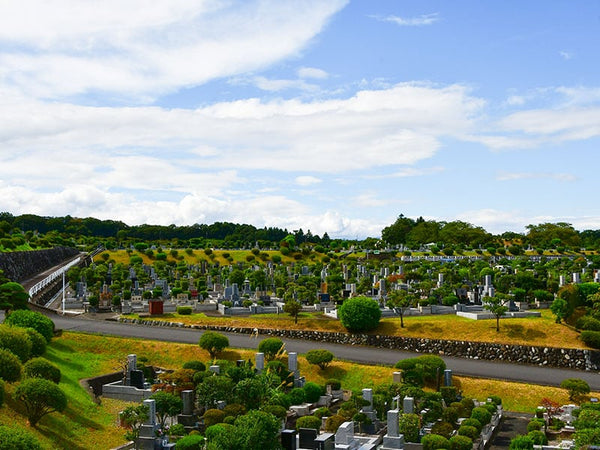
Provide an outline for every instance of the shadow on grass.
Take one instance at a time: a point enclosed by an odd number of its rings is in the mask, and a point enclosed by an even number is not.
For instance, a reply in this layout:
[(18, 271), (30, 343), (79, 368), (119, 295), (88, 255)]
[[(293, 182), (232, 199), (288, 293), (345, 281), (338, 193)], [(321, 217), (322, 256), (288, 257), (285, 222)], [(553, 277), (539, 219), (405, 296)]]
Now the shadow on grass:
[(527, 328), (522, 325), (518, 324), (506, 324), (500, 329), (505, 328), (507, 337), (518, 339), (522, 339), (528, 341), (534, 341), (537, 339), (547, 338), (547, 334), (541, 331)]
[(407, 324), (406, 323), (404, 328), (411, 332), (425, 333), (432, 333), (440, 335), (443, 333), (443, 328), (437, 325), (435, 325), (430, 323), (415, 322)]
[(71, 370), (80, 372), (84, 370), (85, 366), (75, 361), (70, 358), (66, 358), (59, 354), (57, 354), (52, 351), (47, 351), (43, 356), (48, 360), (56, 365), (70, 368)]
[(49, 344), (48, 349), (49, 350), (53, 349), (59, 352), (68, 353), (75, 353), (75, 350), (71, 347), (62, 342), (55, 339)]

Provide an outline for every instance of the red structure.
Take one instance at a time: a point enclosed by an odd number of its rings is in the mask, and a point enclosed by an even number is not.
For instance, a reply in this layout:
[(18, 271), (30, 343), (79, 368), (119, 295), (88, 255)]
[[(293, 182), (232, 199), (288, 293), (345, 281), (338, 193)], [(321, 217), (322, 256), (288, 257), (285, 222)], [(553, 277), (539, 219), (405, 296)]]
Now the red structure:
[(148, 305), (149, 303), (149, 314), (152, 315), (162, 315), (163, 313), (163, 301), (161, 300), (149, 300)]

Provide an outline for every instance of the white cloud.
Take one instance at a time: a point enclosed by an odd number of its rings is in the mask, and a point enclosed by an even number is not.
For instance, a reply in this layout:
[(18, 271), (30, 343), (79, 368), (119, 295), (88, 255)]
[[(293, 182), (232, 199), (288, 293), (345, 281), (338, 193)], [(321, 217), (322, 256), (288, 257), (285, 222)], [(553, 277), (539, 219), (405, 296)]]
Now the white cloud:
[(570, 60), (573, 56), (572, 53), (565, 51), (560, 51), (559, 54), (562, 58), (566, 60)]
[(430, 14), (427, 14), (416, 17), (402, 17), (393, 15), (387, 16), (372, 16), (380, 21), (389, 22), (394, 23), (400, 26), (422, 26), (434, 24), (440, 20), (439, 13), (434, 13)]
[(562, 173), (546, 173), (524, 172), (499, 172), (496, 177), (496, 180), (501, 181), (507, 181), (529, 179), (546, 179), (563, 182), (569, 182), (574, 181), (578, 178), (572, 174)]
[(258, 75), (251, 80), (254, 85), (260, 89), (266, 91), (275, 92), (292, 89), (297, 89), (303, 91), (314, 91), (318, 90), (318, 86), (307, 82), (303, 80), (281, 79), (269, 79)]
[(295, 178), (295, 183), (301, 186), (308, 186), (318, 184), (322, 182), (323, 181), (319, 178), (312, 176), (299, 176)]
[(301, 78), (324, 79), (328, 78), (329, 74), (325, 71), (321, 69), (309, 67), (303, 67), (298, 70), (298, 77)]
[(321, 1), (315, 0), (304, 2), (300, 5), (270, 0), (246, 2), (178, 0), (148, 4), (139, 0), (125, 3), (113, 0), (83, 4), (73, 0), (54, 1), (1, 2), (0, 10), (0, 82), (40, 98), (62, 98), (89, 92), (111, 93), (116, 96), (146, 101), (157, 95), (184, 87), (198, 85), (215, 78), (235, 75), (262, 68), (282, 59), (297, 55), (325, 27), (332, 15), (345, 6), (348, 0)]

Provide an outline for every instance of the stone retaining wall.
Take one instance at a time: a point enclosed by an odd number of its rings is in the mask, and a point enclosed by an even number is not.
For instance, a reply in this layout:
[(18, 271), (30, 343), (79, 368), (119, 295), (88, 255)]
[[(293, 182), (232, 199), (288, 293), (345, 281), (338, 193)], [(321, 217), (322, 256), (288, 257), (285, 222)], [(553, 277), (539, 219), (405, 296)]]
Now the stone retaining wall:
[(56, 247), (51, 249), (41, 250), (0, 253), (0, 268), (6, 277), (13, 281), (21, 282), (35, 275), (43, 272), (71, 257), (76, 256), (79, 252), (77, 249), (68, 247)]
[[(259, 333), (264, 335), (350, 345), (363, 345), (383, 348), (466, 358), (499, 361), (544, 366), (585, 370), (600, 370), (600, 351), (576, 349), (567, 349), (551, 347), (508, 345), (478, 342), (426, 339), (391, 336), (341, 333), (316, 331), (268, 329), (259, 329)], [(128, 319), (120, 318), (121, 322), (153, 326), (174, 327), (182, 327), (223, 332), (250, 334), (256, 333), (255, 329), (247, 327), (235, 327), (204, 325), (185, 325), (177, 322), (155, 321), (140, 319)]]

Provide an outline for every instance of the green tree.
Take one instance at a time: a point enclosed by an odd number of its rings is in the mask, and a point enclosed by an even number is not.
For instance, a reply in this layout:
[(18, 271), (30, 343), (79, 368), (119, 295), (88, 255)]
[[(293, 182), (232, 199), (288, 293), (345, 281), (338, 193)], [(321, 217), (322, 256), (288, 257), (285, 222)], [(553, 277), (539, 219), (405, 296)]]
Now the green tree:
[(331, 351), (322, 349), (315, 349), (309, 350), (306, 354), (306, 358), (309, 364), (317, 365), (321, 370), (325, 370), (326, 368), (333, 359), (335, 355)]
[(356, 297), (347, 299), (338, 309), (338, 317), (345, 328), (352, 333), (364, 332), (373, 330), (378, 326), (381, 316), (381, 312), (378, 302), (370, 298), (363, 296)]
[(57, 366), (44, 358), (36, 357), (26, 362), (23, 367), (25, 375), (30, 378), (34, 378), (34, 377), (46, 379), (58, 384), (61, 378), (61, 371)]
[(269, 361), (272, 360), (283, 350), (284, 344), (282, 340), (273, 336), (272, 338), (267, 338), (263, 340), (259, 343), (258, 350), (265, 354), (265, 359)]
[(55, 327), (54, 322), (49, 318), (40, 312), (29, 310), (17, 310), (12, 313), (5, 319), (5, 323), (13, 326), (25, 328), (32, 328), (34, 329), (44, 336), (47, 342), (50, 342), (53, 336)]
[(554, 314), (556, 323), (561, 323), (563, 319), (567, 319), (570, 314), (570, 308), (568, 302), (562, 298), (558, 297), (553, 300), (550, 306), (550, 311)]
[(415, 305), (417, 299), (415, 295), (407, 292), (407, 291), (400, 289), (398, 290), (394, 290), (389, 293), (387, 301), (386, 306), (393, 308), (400, 317), (401, 321), (401, 327), (404, 327), (403, 317), (405, 310)]
[(382, 240), (392, 245), (403, 244), (407, 242), (408, 235), (415, 225), (414, 220), (406, 217), (402, 214), (396, 220), (392, 225), (385, 227), (382, 231)]
[(420, 423), (419, 416), (411, 413), (412, 414), (402, 414), (399, 419), (399, 432), (403, 434), (406, 442), (417, 443), (419, 436), (419, 427)]
[(217, 332), (211, 331), (205, 331), (200, 338), (199, 342), (199, 346), (203, 349), (209, 352), (212, 359), (216, 358), (219, 353), (229, 346), (229, 341), (227, 337)]
[(560, 385), (561, 388), (566, 389), (569, 393), (569, 400), (573, 401), (590, 392), (590, 387), (588, 383), (584, 380), (577, 378), (569, 378), (562, 381)]
[(21, 378), (22, 370), (22, 365), (18, 357), (9, 350), (0, 348), (0, 378), (8, 382), (13, 382), (18, 380)]
[(140, 428), (149, 418), (149, 407), (143, 404), (139, 404), (126, 407), (121, 414), (121, 418), (126, 425), (131, 428), (125, 435), (125, 439), (136, 441), (139, 436)]
[(499, 323), (501, 318), (509, 309), (506, 305), (506, 299), (499, 294), (494, 297), (484, 297), (483, 302), (484, 308), (488, 310), (495, 316), (496, 320), (496, 331), (499, 332), (500, 330)]
[(29, 422), (31, 426), (35, 427), (41, 418), (46, 415), (55, 411), (61, 412), (67, 407), (67, 397), (63, 391), (53, 382), (42, 378), (29, 378), (21, 382), (15, 390), (15, 397), (25, 405), (26, 413)]
[(150, 398), (155, 399), (156, 415), (161, 428), (165, 427), (166, 422), (169, 417), (174, 417), (182, 411), (183, 403), (179, 396), (163, 391), (157, 391)]
[(278, 437), (280, 426), (280, 422), (274, 415), (258, 410), (252, 410), (245, 415), (238, 417), (235, 422), (236, 433), (240, 438), (240, 446), (236, 448), (248, 450), (281, 449)]
[(29, 359), (31, 355), (32, 344), (27, 332), (23, 328), (13, 327), (2, 324), (0, 327), (0, 349), (7, 349), (17, 356), (24, 363)]
[(509, 450), (533, 450), (534, 442), (532, 438), (528, 436), (518, 435), (510, 441)]
[(291, 316), (294, 317), (294, 323), (297, 324), (298, 322), (298, 316), (302, 308), (302, 304), (298, 301), (292, 298), (287, 300), (286, 301), (284, 305), (284, 312), (285, 312)]
[(23, 309), (27, 309), (28, 307), (29, 294), (24, 290), (23, 286), (15, 282), (7, 282), (0, 285), (0, 309), (4, 310), (6, 318), (10, 315), (11, 311)]
[(229, 403), (233, 399), (234, 387), (234, 382), (229, 377), (223, 376), (209, 376), (202, 381), (196, 388), (196, 401), (200, 408), (216, 408), (217, 402), (223, 400)]

